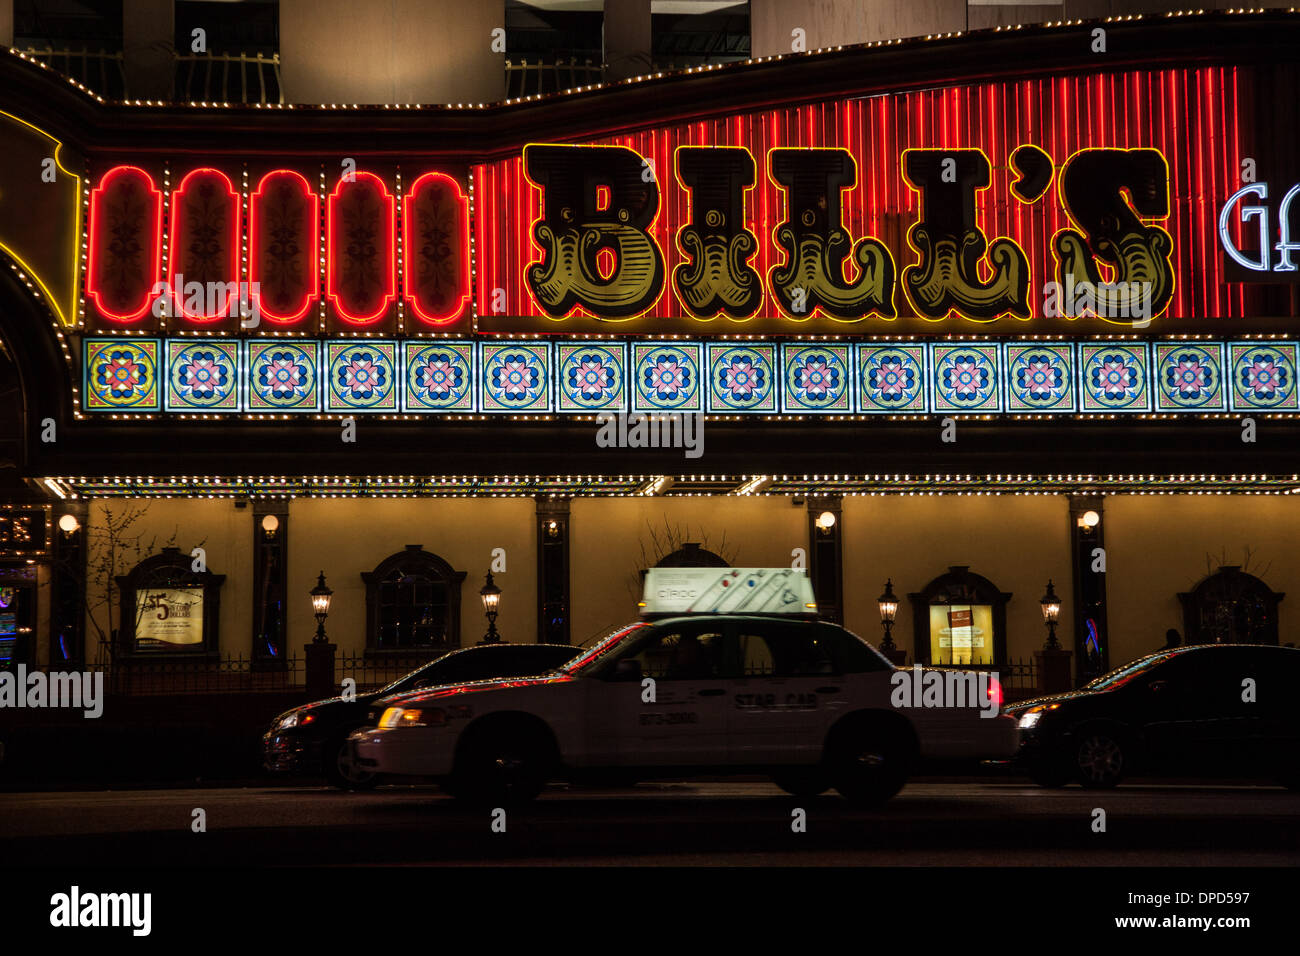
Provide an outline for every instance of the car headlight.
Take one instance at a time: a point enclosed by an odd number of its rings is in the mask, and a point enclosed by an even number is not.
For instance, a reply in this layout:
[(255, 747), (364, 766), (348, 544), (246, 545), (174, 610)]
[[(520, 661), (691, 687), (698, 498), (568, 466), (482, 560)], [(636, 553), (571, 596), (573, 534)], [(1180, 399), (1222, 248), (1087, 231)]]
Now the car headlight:
[(1035, 708), (1025, 712), (1019, 719), (1018, 724), (1018, 729), (1029, 729), (1034, 727), (1039, 721), (1042, 715), (1042, 709)]
[(291, 711), (280, 719), (276, 726), (275, 730), (285, 730), (295, 727), (298, 723), (299, 715), (297, 711)]
[(444, 711), (438, 708), (412, 708), (390, 707), (385, 710), (379, 722), (380, 727), (386, 729), (401, 727), (421, 727), (446, 724), (446, 715)]

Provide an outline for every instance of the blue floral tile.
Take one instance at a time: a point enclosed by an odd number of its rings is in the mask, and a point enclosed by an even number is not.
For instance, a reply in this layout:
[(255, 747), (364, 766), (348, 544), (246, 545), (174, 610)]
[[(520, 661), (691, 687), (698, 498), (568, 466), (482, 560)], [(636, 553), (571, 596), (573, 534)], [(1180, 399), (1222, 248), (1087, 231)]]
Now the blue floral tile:
[(776, 346), (767, 344), (736, 346), (725, 343), (710, 343), (707, 347), (709, 372), (708, 411), (716, 413), (735, 412), (773, 412), (777, 411)]
[(482, 343), (481, 349), (482, 385), (483, 389), (482, 410), (489, 412), (524, 412), (543, 413), (552, 411), (551, 389), (550, 346), (544, 342)]
[(936, 413), (959, 412), (1001, 412), (998, 347), (994, 344), (933, 345), (934, 393), (934, 409)]
[(1150, 411), (1151, 399), (1146, 346), (1142, 343), (1086, 343), (1080, 345), (1081, 410), (1085, 412)]
[(151, 412), (161, 410), (161, 393), (159, 367), (161, 343), (158, 339), (93, 338), (84, 340), (83, 404), (87, 411), (114, 411)]
[(666, 411), (689, 412), (703, 412), (703, 393), (701, 384), (702, 346), (697, 343), (670, 343), (638, 342), (632, 344), (633, 410), (640, 412)]
[(403, 409), (408, 412), (469, 412), (474, 410), (474, 343), (464, 341), (442, 341), (432, 344), (425, 340), (405, 342)]
[(1162, 411), (1198, 410), (1219, 411), (1227, 409), (1223, 375), (1223, 355), (1221, 343), (1157, 343), (1155, 347), (1156, 409)]
[(897, 345), (861, 345), (857, 347), (858, 389), (859, 411), (865, 413), (882, 413), (897, 412), (922, 413), (927, 410), (925, 383), (926, 379), (925, 346), (920, 344), (901, 344)]
[(782, 346), (782, 407), (784, 411), (794, 413), (821, 412), (844, 413), (851, 411), (852, 394), (851, 381), (851, 346), (843, 345), (810, 346), (785, 342)]
[(247, 408), (255, 412), (298, 411), (311, 412), (320, 411), (319, 342), (283, 339), (279, 340), (251, 340), (246, 343), (246, 367), (248, 378)]
[(576, 412), (606, 410), (619, 411), (626, 409), (626, 345), (616, 342), (594, 342), (590, 343), (557, 343), (556, 348), (557, 354), (558, 412)]
[(326, 391), (326, 412), (353, 412), (396, 411), (398, 387), (397, 364), (397, 344), (391, 341), (359, 340), (355, 341), (335, 341), (326, 343), (328, 377)]
[(1230, 397), (1232, 411), (1266, 410), (1296, 410), (1300, 405), (1297, 398), (1296, 376), (1300, 361), (1297, 342), (1233, 342), (1228, 345), (1231, 382)]
[(1008, 370), (1007, 409), (1010, 413), (1031, 412), (1071, 412), (1076, 410), (1075, 389), (1075, 368), (1073, 346), (1067, 343), (1009, 343), (1006, 347), (1006, 366)]
[(239, 366), (240, 346), (238, 340), (206, 340), (201, 341), (172, 340), (165, 343), (168, 358), (165, 397), (166, 411), (189, 412), (233, 412), (239, 410)]

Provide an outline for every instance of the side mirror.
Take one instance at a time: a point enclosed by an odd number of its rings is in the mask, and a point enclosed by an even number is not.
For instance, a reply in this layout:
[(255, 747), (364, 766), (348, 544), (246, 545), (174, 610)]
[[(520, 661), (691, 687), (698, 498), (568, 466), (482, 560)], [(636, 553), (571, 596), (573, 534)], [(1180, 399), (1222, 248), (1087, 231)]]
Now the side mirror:
[(639, 660), (626, 658), (617, 661), (609, 679), (616, 681), (639, 681), (642, 675), (641, 666)]

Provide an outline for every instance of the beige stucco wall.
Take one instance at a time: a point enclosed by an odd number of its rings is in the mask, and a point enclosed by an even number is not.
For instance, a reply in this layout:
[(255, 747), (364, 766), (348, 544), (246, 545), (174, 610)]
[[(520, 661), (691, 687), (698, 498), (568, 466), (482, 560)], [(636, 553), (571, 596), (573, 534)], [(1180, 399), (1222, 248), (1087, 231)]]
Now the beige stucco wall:
[(793, 549), (807, 545), (807, 511), (784, 498), (742, 497), (633, 498), (629, 499), (575, 499), (571, 507), (571, 577), (573, 596), (571, 639), (574, 644), (636, 618), (638, 570), (642, 565), (642, 544), (654, 563), (651, 528), (664, 538), (666, 527), (680, 529), (686, 540), (699, 542), (742, 566), (789, 567)]
[(466, 647), (481, 640), (487, 628), (479, 593), (496, 547), (505, 549), (506, 571), (493, 576), (503, 593), (497, 625), (502, 638), (514, 642), (536, 641), (536, 575), (535, 504), (531, 499), (489, 498), (484, 499), (302, 499), (291, 502), (288, 568), (290, 654), (299, 654), (316, 627), (307, 595), (322, 568), (334, 593), (326, 632), (342, 653), (359, 653), (365, 648), (365, 584), (360, 576), (409, 544), (420, 544), (466, 574), (461, 591), (461, 644)]
[(751, 0), (751, 54), (755, 57), (792, 53), (792, 30), (802, 29), (807, 50), (886, 39), (962, 30), (966, 26), (965, 0), (911, 0), (903, 4), (894, 0)]
[(494, 102), (505, 98), (504, 52), (492, 52), (492, 29), (504, 27), (504, 0), (388, 0), (382, 3), (357, 3), (352, 0), (280, 0), (280, 46), (282, 83), (286, 102), (315, 104), (460, 103)]
[[(918, 592), (953, 565), (966, 565), (1012, 596), (1007, 606), (1007, 654), (1011, 659), (1030, 658), (1046, 638), (1039, 602), (1050, 577), (1067, 602), (1072, 591), (1067, 498), (1054, 496), (941, 496), (850, 497), (843, 501), (845, 625), (875, 643), (881, 636), (877, 599), (889, 577), (901, 602), (893, 635), (896, 645), (914, 655), (914, 626), (908, 594)], [(1074, 646), (1068, 602), (1057, 633), (1064, 648)]]
[[(1300, 600), (1300, 563), (1296, 559), (1296, 542), (1300, 535), (1300, 503), (1290, 496), (1138, 496), (1109, 496), (1105, 503), (1104, 522), (1107, 553), (1107, 596), (1112, 665), (1161, 647), (1166, 629), (1173, 627), (1184, 633), (1182, 607), (1176, 594), (1188, 591), (1222, 564), (1240, 565), (1274, 590), (1288, 594), (1279, 607), (1279, 642), (1296, 641), (1297, 604)], [(1252, 550), (1248, 563), (1243, 549)]]
[[(146, 509), (124, 534), (131, 539), (140, 534), (142, 547), (155, 546), (144, 552), (142, 558), (159, 552), (172, 543), (187, 555), (200, 545), (204, 548), (209, 571), (226, 577), (221, 592), (219, 628), (219, 649), (224, 654), (248, 657), (251, 650), (252, 603), (252, 509), (237, 509), (232, 501), (211, 499), (92, 500), (86, 522), (91, 529), (104, 528), (106, 506), (119, 521), (127, 510)], [(97, 633), (88, 621), (86, 654), (88, 662), (96, 662), (99, 653)], [(88, 583), (90, 611), (104, 590), (104, 581), (91, 579)], [(119, 573), (128, 574), (136, 561), (134, 549), (123, 549)], [(98, 612), (101, 623), (106, 625), (105, 611), (101, 607)], [(92, 531), (89, 541), (96, 540)]]

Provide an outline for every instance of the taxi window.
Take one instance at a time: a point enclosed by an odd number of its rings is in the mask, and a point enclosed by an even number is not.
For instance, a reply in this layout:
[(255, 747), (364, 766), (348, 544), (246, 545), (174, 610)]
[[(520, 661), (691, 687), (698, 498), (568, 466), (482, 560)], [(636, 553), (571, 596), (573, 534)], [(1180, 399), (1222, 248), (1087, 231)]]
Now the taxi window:
[(821, 621), (818, 625), (819, 638), (826, 642), (835, 661), (839, 672), (849, 674), (892, 670), (892, 665), (888, 660), (855, 634), (837, 625)]
[(740, 624), (737, 635), (743, 676), (785, 678), (828, 675), (840, 672), (832, 656), (829, 641), (822, 640), (812, 623), (765, 622), (759, 625)]
[(639, 643), (634, 652), (619, 659), (639, 662), (641, 675), (659, 680), (691, 680), (716, 678), (722, 673), (723, 638), (719, 629), (669, 628), (657, 632), (647, 640)]

